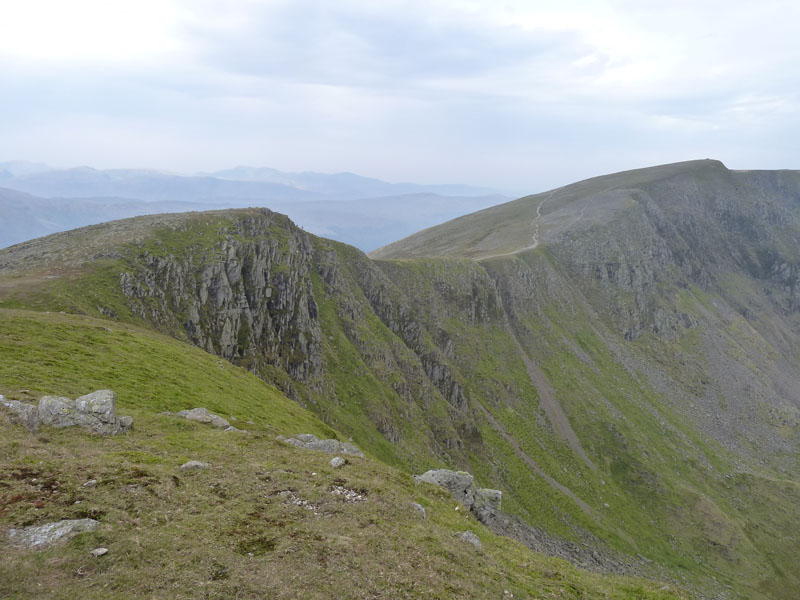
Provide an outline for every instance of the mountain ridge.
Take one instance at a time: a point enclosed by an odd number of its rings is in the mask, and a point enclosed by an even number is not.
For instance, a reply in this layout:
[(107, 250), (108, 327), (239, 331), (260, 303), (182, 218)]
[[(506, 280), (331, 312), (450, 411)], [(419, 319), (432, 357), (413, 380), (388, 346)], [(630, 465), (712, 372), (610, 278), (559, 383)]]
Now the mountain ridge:
[[(494, 247), (485, 248), (481, 247), (471, 248), (459, 246), (449, 249), (443, 246), (444, 242), (440, 240), (434, 245), (433, 238), (445, 237), (449, 229), (459, 230), (474, 228), (478, 230), (471, 242), (478, 242), (484, 231), (491, 228), (495, 233), (499, 226), (509, 228), (507, 224), (498, 225), (498, 220), (516, 218), (524, 222), (525, 217), (535, 222), (542, 217), (546, 217), (572, 203), (596, 196), (601, 200), (620, 202), (621, 198), (604, 198), (603, 195), (618, 189), (625, 191), (631, 187), (645, 183), (652, 184), (667, 178), (685, 175), (692, 172), (715, 170), (728, 170), (721, 161), (706, 159), (689, 161), (638, 169), (594, 177), (561, 187), (513, 200), (500, 205), (485, 209), (424, 230), (369, 253), (372, 258), (403, 258), (416, 256), (461, 255), (479, 258), (484, 254), (504, 248), (500, 244), (508, 244), (507, 239), (497, 240)], [(518, 248), (511, 249), (509, 253), (520, 252), (531, 247), (520, 240), (528, 241), (531, 237), (523, 227), (524, 231), (511, 230), (512, 239), (520, 243)], [(566, 230), (585, 216), (579, 212), (569, 217), (579, 217), (574, 222), (570, 219), (567, 225), (552, 223), (554, 227), (561, 225)], [(415, 243), (426, 250), (416, 250)], [(504, 231), (503, 235), (508, 236), (510, 232)], [(789, 174), (797, 171), (782, 171)], [(542, 225), (548, 225), (546, 218)]]

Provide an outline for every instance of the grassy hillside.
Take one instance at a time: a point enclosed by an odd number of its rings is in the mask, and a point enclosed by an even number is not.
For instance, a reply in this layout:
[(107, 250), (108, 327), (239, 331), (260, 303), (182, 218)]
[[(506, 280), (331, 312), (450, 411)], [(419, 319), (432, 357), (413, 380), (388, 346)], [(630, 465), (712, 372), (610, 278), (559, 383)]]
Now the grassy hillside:
[[(73, 429), (44, 429), (32, 436), (0, 411), (0, 530), (68, 518), (94, 518), (101, 522), (100, 530), (79, 536), (63, 546), (36, 552), (3, 547), (0, 568), (0, 596), (14, 598), (106, 598), (110, 597), (367, 598), (383, 597), (466, 598), (685, 598), (689, 596), (672, 585), (579, 571), (565, 562), (535, 554), (514, 541), (491, 534), (437, 487), (414, 483), (410, 476), (371, 459), (352, 458), (340, 471), (329, 468), (329, 455), (295, 448), (276, 441), (276, 433), (313, 432), (325, 437), (336, 433), (258, 378), (187, 344), (134, 327), (77, 316), (0, 309), (0, 393), (25, 401), (46, 393), (74, 396), (103, 386), (117, 391), (119, 412), (136, 418), (131, 434), (104, 438)], [(252, 433), (231, 433), (158, 413), (205, 405)], [(178, 467), (190, 458), (212, 463), (209, 470), (188, 473)], [(464, 530), (476, 532), (484, 545), (480, 550), (457, 537)], [(109, 549), (108, 555), (94, 559), (89, 552), (100, 545)], [(426, 520), (410, 505), (413, 500), (426, 507)], [(93, 488), (82, 485), (93, 478), (98, 482)]]

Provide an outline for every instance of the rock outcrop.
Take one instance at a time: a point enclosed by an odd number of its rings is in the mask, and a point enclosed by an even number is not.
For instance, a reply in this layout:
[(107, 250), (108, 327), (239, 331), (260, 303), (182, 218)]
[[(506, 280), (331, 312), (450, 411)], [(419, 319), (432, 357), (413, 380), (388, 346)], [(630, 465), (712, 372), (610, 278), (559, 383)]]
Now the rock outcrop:
[(312, 434), (299, 434), (292, 438), (278, 437), (283, 441), (294, 446), (302, 448), (321, 451), (330, 454), (346, 454), (363, 458), (366, 456), (356, 446), (348, 442), (342, 442), (332, 439), (327, 439), (321, 440)]
[(200, 407), (191, 409), (183, 410), (176, 413), (168, 411), (161, 413), (163, 415), (178, 417), (188, 420), (210, 425), (217, 428), (222, 429), (227, 432), (232, 432), (249, 433), (245, 430), (239, 429), (231, 425), (228, 420), (207, 410), (206, 408)]
[(437, 470), (430, 470), (421, 475), (415, 477), (416, 481), (435, 484), (447, 489), (455, 499), (471, 511), (479, 520), (484, 521), (492, 514), (500, 511), (502, 492), (498, 490), (485, 488), (476, 488), (473, 476), (467, 472), (439, 469)]
[(176, 415), (189, 420), (214, 425), (212, 426), (225, 429), (230, 427), (230, 423), (221, 416), (211, 413), (206, 409), (201, 407), (188, 410), (179, 411)]
[(40, 424), (57, 428), (77, 426), (90, 430), (101, 435), (110, 435), (124, 433), (131, 429), (134, 420), (128, 416), (117, 416), (116, 411), (116, 394), (110, 390), (100, 390), (73, 400), (63, 397), (45, 396), (40, 399), (38, 407), (25, 403), (7, 399), (0, 395), (0, 404), (10, 412), (15, 420), (25, 426), (27, 430), (33, 433), (37, 432)]
[[(321, 372), (323, 359), (318, 309), (312, 291), (311, 276), (314, 252), (310, 236), (292, 223), (288, 218), (261, 208), (257, 214), (232, 222), (224, 238), (212, 249), (199, 246), (187, 248), (182, 255), (157, 255), (145, 249), (120, 277), (120, 289), (137, 315), (164, 328), (182, 332), (196, 345), (256, 372), (265, 365), (278, 366), (297, 381), (309, 381)], [(192, 230), (190, 235), (200, 238), (209, 232), (200, 227)], [(188, 231), (179, 229), (174, 235), (186, 235)], [(220, 233), (214, 227), (213, 236)]]
[(101, 435), (110, 435), (128, 432), (132, 426), (133, 418), (125, 416), (116, 416), (116, 394), (110, 390), (100, 390), (73, 400), (64, 397), (46, 396), (40, 399), (38, 410), (38, 417), (42, 425), (46, 425), (58, 428), (77, 426), (90, 430)]
[(34, 433), (38, 432), (39, 422), (39, 414), (36, 406), (13, 400), (9, 400), (0, 394), (0, 406), (4, 406), (11, 414), (13, 419), (23, 425), (29, 432)]
[(487, 513), (492, 513), (500, 511), (502, 496), (502, 492), (499, 490), (484, 488), (480, 488), (475, 491), (475, 500), (471, 510), (478, 516), (479, 520), (484, 521)]
[(430, 470), (421, 475), (414, 477), (418, 481), (438, 485), (447, 489), (455, 499), (470, 510), (475, 503), (475, 491), (474, 478), (471, 474), (461, 471), (455, 471), (444, 469)]
[(9, 529), (8, 538), (10, 544), (21, 548), (36, 549), (43, 549), (58, 543), (66, 541), (81, 533), (95, 531), (99, 526), (99, 522), (92, 519), (79, 519), (75, 520), (63, 520), (42, 525)]

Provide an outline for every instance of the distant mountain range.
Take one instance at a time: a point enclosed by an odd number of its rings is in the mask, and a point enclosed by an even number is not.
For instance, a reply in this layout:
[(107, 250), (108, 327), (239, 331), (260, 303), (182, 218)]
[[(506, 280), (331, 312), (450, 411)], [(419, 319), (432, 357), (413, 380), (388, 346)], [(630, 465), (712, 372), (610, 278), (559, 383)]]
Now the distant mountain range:
[(426, 185), (410, 183), (390, 183), (349, 173), (325, 174), (310, 172), (288, 173), (268, 168), (239, 167), (213, 173), (186, 176), (151, 170), (100, 170), (88, 167), (59, 170), (40, 163), (13, 161), (0, 164), (0, 248), (36, 237), (85, 225), (139, 215), (239, 207), (264, 206), (286, 214), (308, 231), (351, 244), (368, 251), (427, 227), (502, 202), (506, 197), (493, 190), (462, 185)]

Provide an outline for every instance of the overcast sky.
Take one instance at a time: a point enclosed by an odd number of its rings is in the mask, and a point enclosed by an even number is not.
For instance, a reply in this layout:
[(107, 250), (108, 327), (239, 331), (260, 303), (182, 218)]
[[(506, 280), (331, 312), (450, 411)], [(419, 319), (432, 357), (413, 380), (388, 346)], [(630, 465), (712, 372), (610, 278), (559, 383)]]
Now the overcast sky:
[(695, 158), (717, 157), (732, 168), (800, 168), (797, 150), (800, 137), (800, 3), (795, 0), (597, 0), (420, 0), (277, 0), (273, 1), (221, 0), (0, 0), (0, 160), (27, 159), (59, 166), (142, 167), (184, 172), (221, 169), (237, 165), (269, 166), (283, 170), (348, 171), (389, 180), (428, 183), (460, 182), (494, 187), (514, 193), (534, 192), (606, 172)]

